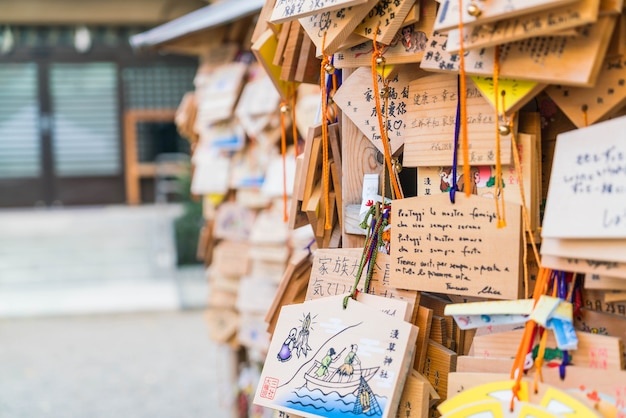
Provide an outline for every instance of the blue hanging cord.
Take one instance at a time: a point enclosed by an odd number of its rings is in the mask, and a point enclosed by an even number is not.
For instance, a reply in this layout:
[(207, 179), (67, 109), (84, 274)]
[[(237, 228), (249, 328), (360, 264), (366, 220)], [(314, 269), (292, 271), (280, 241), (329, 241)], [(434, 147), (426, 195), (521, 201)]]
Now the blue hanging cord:
[[(561, 271), (558, 278), (557, 287), (557, 296), (561, 299), (567, 299), (567, 288), (566, 273), (563, 271)], [(561, 379), (564, 380), (566, 373), (566, 367), (569, 363), (569, 359), (568, 350), (563, 350), (563, 360), (559, 367), (559, 374)]]

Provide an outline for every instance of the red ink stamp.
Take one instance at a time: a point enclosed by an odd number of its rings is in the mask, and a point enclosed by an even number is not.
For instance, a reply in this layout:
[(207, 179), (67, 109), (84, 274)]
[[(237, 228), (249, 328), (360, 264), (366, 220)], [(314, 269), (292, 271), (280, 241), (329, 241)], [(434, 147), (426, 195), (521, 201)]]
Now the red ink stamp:
[(260, 397), (272, 400), (274, 399), (276, 392), (277, 387), (278, 389), (278, 379), (270, 377), (266, 377), (261, 388)]

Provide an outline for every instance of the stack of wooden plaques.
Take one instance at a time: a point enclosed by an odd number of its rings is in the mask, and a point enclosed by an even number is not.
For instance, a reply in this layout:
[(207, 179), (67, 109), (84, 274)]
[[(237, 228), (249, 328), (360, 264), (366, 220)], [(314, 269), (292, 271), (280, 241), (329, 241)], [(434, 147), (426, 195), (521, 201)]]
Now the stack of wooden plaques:
[[(267, 115), (280, 104), (287, 115), (302, 83), (332, 86), (331, 72), (342, 79), (329, 98), (319, 95), (316, 109), (309, 110), (309, 127), (298, 123), (304, 146), (296, 147), (294, 183), (287, 225), (292, 229), (309, 228), (314, 242), (304, 251), (283, 251), (285, 230), (270, 222), (255, 238), (235, 243), (225, 240), (215, 247), (211, 269), (216, 279), (213, 290), (225, 291), (245, 253), (253, 268), (238, 276), (244, 287), (238, 298), (219, 298), (232, 311), (249, 309), (248, 328), (239, 337), (258, 350), (250, 336), (266, 329), (268, 351), (255, 396), (256, 404), (277, 409), (284, 416), (462, 417), (486, 414), (484, 410), (458, 407), (464, 393), (473, 394), (486, 383), (506, 382), (497, 402), (498, 409), (514, 396), (509, 380), (515, 358), (524, 360), (528, 376), (544, 376), (538, 394), (558, 389), (583, 389), (581, 405), (590, 406), (594, 416), (626, 415), (624, 366), (626, 325), (626, 148), (621, 138), (626, 127), (626, 22), (623, 0), (267, 0), (252, 35), (252, 52), (268, 76), (261, 84), (275, 88), (274, 95), (261, 96), (251, 88), (240, 118), (247, 137), (254, 137), (257, 124), (278, 127)], [(388, 199), (392, 208), (369, 212), (387, 218), (386, 241), (372, 247), (371, 226), (361, 228), (364, 210)], [(232, 101), (199, 102), (214, 88), (209, 75), (199, 78), (198, 118), (221, 118)], [(526, 323), (542, 329), (519, 351)], [(339, 114), (333, 124), (321, 116), (322, 99)], [(534, 403), (536, 416), (554, 412), (546, 404)], [(406, 332), (395, 354), (393, 337), (400, 328)], [(260, 161), (261, 155), (245, 150), (241, 161)], [(390, 332), (379, 312), (396, 317), (387, 322), (399, 325)], [(391, 187), (390, 175), (400, 178), (401, 193)], [(353, 297), (342, 311), (337, 305), (346, 294)], [(381, 336), (363, 329), (362, 324), (379, 327)], [(261, 304), (268, 305), (263, 324), (259, 324)], [(229, 79), (237, 76), (239, 65), (230, 65)], [(550, 277), (549, 286), (535, 287), (543, 277)], [(398, 374), (387, 381), (391, 363)], [(324, 138), (321, 123), (327, 123), (329, 135)], [(368, 303), (379, 311), (368, 314)], [(510, 416), (520, 415), (520, 403)], [(529, 404), (540, 395), (525, 397)], [(263, 284), (257, 278), (273, 276)]]
[[(304, 152), (296, 159), (296, 176), (290, 216), (290, 227), (295, 228), (309, 224), (313, 230), (318, 248), (338, 248), (341, 242), (342, 212), (341, 177), (341, 154), (338, 124), (329, 125), (329, 158), (326, 166), (323, 160), (323, 148), (321, 127), (311, 127), (306, 138)], [(326, 212), (327, 208), (330, 212), (329, 218), (330, 228), (326, 228)], [(323, 169), (327, 167), (328, 182), (326, 185)]]

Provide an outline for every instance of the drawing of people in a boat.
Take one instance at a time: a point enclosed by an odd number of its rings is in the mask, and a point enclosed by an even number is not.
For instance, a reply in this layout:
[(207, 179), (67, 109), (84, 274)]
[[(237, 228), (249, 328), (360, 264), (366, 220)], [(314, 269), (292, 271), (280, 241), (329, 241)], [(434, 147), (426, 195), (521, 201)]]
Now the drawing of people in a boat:
[(344, 357), (344, 363), (339, 367), (333, 367), (330, 365), (339, 358), (345, 350), (345, 348), (337, 355), (334, 349), (330, 348), (325, 356), (319, 361), (315, 360), (313, 364), (304, 375), (307, 387), (312, 390), (317, 388), (326, 393), (334, 391), (342, 395), (353, 393), (358, 389), (361, 376), (365, 381), (369, 381), (378, 371), (379, 367), (362, 368), (361, 363), (356, 353), (358, 349), (356, 344), (350, 345), (350, 352)]

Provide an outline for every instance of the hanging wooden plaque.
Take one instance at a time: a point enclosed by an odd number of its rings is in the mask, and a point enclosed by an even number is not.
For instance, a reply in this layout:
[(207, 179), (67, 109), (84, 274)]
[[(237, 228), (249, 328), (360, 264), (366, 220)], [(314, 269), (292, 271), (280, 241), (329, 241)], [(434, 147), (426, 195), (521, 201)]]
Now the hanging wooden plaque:
[(542, 238), (541, 254), (567, 258), (599, 260), (607, 262), (617, 262), (621, 264), (626, 263), (626, 239), (568, 239)]
[(514, 299), (520, 297), (521, 221), (521, 206), (506, 201), (505, 206), (507, 227), (496, 228), (497, 221), (494, 200), (474, 196), (467, 197), (461, 193), (456, 193), (456, 204), (450, 203), (450, 197), (444, 194), (428, 197), (406, 198), (392, 202), (391, 263), (390, 284), (394, 287), (497, 299)]
[[(457, 76), (444, 74), (425, 77), (412, 81), (409, 85), (409, 95), (406, 119), (405, 142), (403, 165), (411, 167), (419, 166), (450, 165), (452, 161), (457, 103)], [(491, 106), (483, 97), (474, 84), (468, 81), (466, 91), (468, 136), (470, 145), (469, 154), (469, 165), (490, 165), (496, 162), (495, 149), (496, 125), (499, 123)], [(511, 135), (500, 135), (502, 164), (511, 164)], [(463, 162), (459, 151), (459, 162)]]
[[(600, 0), (581, 0), (574, 3), (559, 6), (555, 8), (527, 14), (515, 18), (502, 20), (488, 24), (482, 24), (478, 23), (464, 29), (464, 49), (484, 48), (538, 36), (555, 35), (557, 32), (595, 22), (598, 17)], [(445, 49), (452, 54), (460, 50), (460, 32), (458, 28), (448, 31), (448, 42)]]
[(393, 40), (397, 32), (403, 25), (404, 20), (413, 6), (415, 2), (414, 0), (402, 0), (390, 1), (384, 0), (377, 2), (361, 22), (359, 23), (354, 32), (359, 35), (373, 40), (376, 35), (376, 41), (387, 46)]
[(594, 86), (585, 88), (554, 85), (547, 88), (546, 92), (559, 107), (578, 128), (583, 128), (587, 124), (592, 125), (626, 104), (626, 60), (622, 57), (606, 59)]
[[(359, 68), (343, 82), (341, 87), (334, 96), (334, 100), (344, 113), (343, 114), (352, 120), (366, 137), (377, 147), (379, 151), (384, 152), (378, 120), (374, 94), (380, 94), (378, 90), (373, 89), (371, 68)], [(397, 74), (389, 83), (390, 89), (388, 103), (388, 109), (382, 109), (382, 113), (387, 115), (388, 136), (392, 154), (396, 153), (402, 146), (404, 142), (406, 123), (406, 116), (409, 105), (409, 82), (425, 74), (418, 69), (407, 66), (400, 68)], [(384, 106), (384, 99), (381, 98), (381, 106)], [(377, 83), (382, 87), (382, 82)]]
[(287, 32), (287, 41), (283, 52), (281, 53), (277, 51), (282, 60), (281, 67), (280, 79), (289, 82), (295, 82), (295, 75), (300, 54), (300, 48), (305, 35), (305, 33), (298, 21), (290, 22), (288, 33), (284, 27), (281, 31), (281, 36), (283, 32)]
[(542, 266), (558, 270), (572, 271), (591, 274), (603, 274), (614, 277), (626, 278), (626, 263), (621, 263), (613, 261), (605, 261), (581, 258), (567, 258), (548, 255), (544, 254), (542, 258)]
[(198, 74), (194, 81), (198, 102), (198, 107), (197, 122), (202, 130), (216, 121), (228, 119), (232, 116), (240, 92), (243, 85), (244, 77), (248, 69), (248, 64), (234, 62), (217, 67), (207, 74)]
[[(402, 64), (420, 62), (424, 54), (432, 29), (435, 20), (438, 2), (435, 0), (423, 0), (420, 4), (420, 11), (419, 20), (415, 22), (411, 22), (403, 25), (396, 35), (388, 45), (380, 45), (382, 52), (387, 64)], [(334, 56), (335, 65), (339, 68), (354, 68), (364, 66), (371, 66), (371, 54), (373, 51), (372, 42), (368, 41), (356, 45), (350, 48), (340, 50)]]
[(316, 14), (335, 10), (347, 7), (361, 5), (369, 0), (317, 0), (313, 1), (307, 0), (277, 0), (270, 19), (270, 23), (278, 24)]
[(558, 136), (553, 161), (542, 231), (542, 236), (552, 238), (626, 238), (626, 160), (626, 145), (623, 140), (623, 134), (626, 129), (626, 116), (584, 128), (563, 133)]
[[(545, 88), (545, 84), (532, 81), (498, 78), (498, 85), (499, 94), (497, 96), (499, 101), (498, 106), (500, 111), (509, 115), (519, 110)], [(474, 84), (479, 90), (483, 96), (491, 105), (495, 110), (496, 104), (496, 95), (494, 89), (494, 77), (473, 76), (471, 78)]]
[[(578, 341), (578, 349), (569, 351), (572, 363), (578, 366), (607, 370), (614, 369), (622, 369), (623, 365), (621, 342), (620, 338), (590, 333), (577, 333)], [(525, 330), (516, 330), (507, 332), (476, 336), (473, 343), (474, 351), (486, 357), (503, 358), (510, 358), (512, 353), (516, 352)], [(557, 348), (553, 332), (548, 333), (546, 348)], [(535, 341), (535, 345), (539, 346), (539, 341)]]
[(342, 305), (343, 295), (283, 307), (270, 346), (254, 399), (255, 404), (307, 417), (332, 416), (377, 416), (382, 418), (395, 417), (403, 386), (410, 367), (418, 329), (409, 323), (396, 319), (354, 300), (350, 300), (345, 310)]
[[(536, 198), (534, 190), (538, 187), (537, 180), (534, 175), (538, 169), (538, 156), (536, 150), (536, 136), (520, 133), (517, 137), (519, 154), (521, 159), (522, 177), (521, 181), (525, 191), (526, 205), (528, 209), (531, 223), (531, 227), (534, 231), (539, 224), (539, 203)], [(495, 192), (495, 180), (496, 166), (474, 166), (470, 168), (470, 180), (464, 178), (462, 166), (459, 166), (457, 170), (456, 188), (463, 193), (468, 187), (472, 194), (493, 199)], [(444, 193), (449, 193), (453, 183), (452, 166), (442, 166), (438, 167), (417, 167), (417, 196), (427, 196)], [(513, 164), (502, 166), (505, 200), (522, 205), (520, 183)]]
[(428, 382), (419, 378), (417, 372), (413, 371), (407, 376), (407, 379), (399, 405), (397, 417), (406, 418), (418, 418), (422, 417), (426, 418), (428, 414), (430, 393), (429, 395)]
[(618, 290), (622, 291), (626, 290), (626, 280), (623, 278), (606, 276), (594, 274), (586, 274), (584, 281), (584, 288), (587, 289), (612, 290)]
[[(601, 16), (596, 23), (583, 27), (577, 36), (552, 36), (536, 37), (526, 40), (509, 43), (502, 46), (500, 54), (500, 76), (504, 78), (531, 80), (544, 83), (580, 86), (592, 86), (595, 82), (605, 56), (615, 23), (615, 16)], [(445, 48), (447, 41), (447, 33), (435, 32), (428, 43), (420, 67), (429, 71), (459, 71), (459, 54), (449, 53)], [(493, 76), (494, 47), (466, 51), (465, 68), (467, 74)]]
[(300, 19), (300, 23), (316, 46), (317, 50), (321, 52), (322, 48), (326, 54), (333, 54), (344, 41), (352, 34), (354, 30), (377, 2), (377, 0), (367, 0), (367, 2), (356, 6), (346, 7), (339, 9), (316, 14)]
[(247, 208), (242, 207), (234, 202), (223, 202), (217, 209), (213, 226), (214, 229), (213, 234), (216, 239), (229, 239), (237, 241), (244, 241), (248, 239), (255, 220), (255, 212)]
[[(362, 252), (361, 248), (341, 248), (339, 249), (318, 249), (315, 253), (306, 299), (311, 300), (350, 292), (354, 284)], [(419, 301), (417, 292), (409, 290), (396, 289), (389, 284), (390, 270), (390, 256), (379, 252), (374, 268), (373, 276), (370, 285), (370, 293), (374, 295), (406, 301), (413, 309)], [(365, 279), (365, 272), (357, 288), (362, 293)]]
[[(494, 22), (494, 21), (513, 18), (522, 15), (553, 8), (557, 6), (575, 2), (577, 0), (483, 0), (477, 3), (480, 12), (478, 16), (473, 16), (468, 12), (470, 2), (463, 2), (463, 14), (462, 19), (464, 24), (469, 26), (474, 24)], [(461, 20), (459, 6), (461, 2), (458, 0), (444, 0), (439, 10), (436, 23), (434, 29), (438, 31), (444, 31), (458, 27)]]
[(448, 386), (448, 374), (456, 370), (457, 353), (439, 344), (432, 341), (429, 341), (424, 369), (424, 375), (430, 382), (441, 399), (444, 400), (447, 398)]
[(252, 46), (251, 50), (257, 59), (265, 69), (272, 82), (275, 86), (281, 97), (286, 100), (288, 96), (289, 86), (291, 84), (280, 79), (281, 69), (280, 65), (273, 64), (273, 60), (278, 46), (278, 39), (272, 30), (268, 29), (262, 34)]

